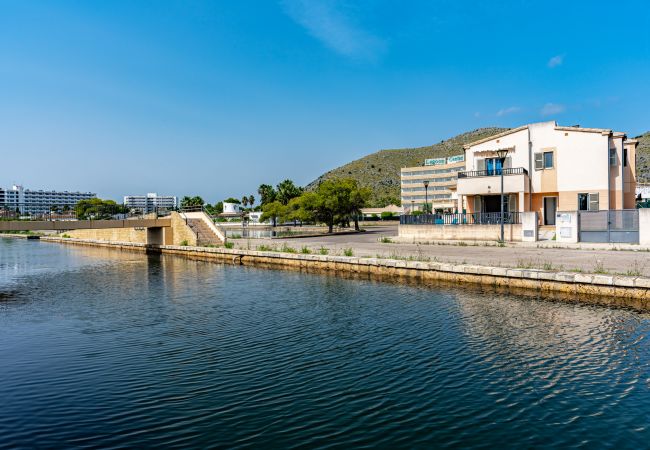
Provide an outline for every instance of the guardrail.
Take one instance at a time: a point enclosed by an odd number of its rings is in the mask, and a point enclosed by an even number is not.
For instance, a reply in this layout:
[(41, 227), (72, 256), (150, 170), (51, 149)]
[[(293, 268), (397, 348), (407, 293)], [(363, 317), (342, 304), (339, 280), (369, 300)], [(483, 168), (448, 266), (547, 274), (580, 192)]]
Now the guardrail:
[(485, 170), (473, 171), (464, 171), (458, 172), (458, 178), (469, 178), (482, 177), (506, 175), (514, 175), (523, 174), (528, 175), (528, 171), (522, 167), (516, 168), (510, 168)]
[(498, 225), (502, 223), (507, 224), (521, 224), (521, 216), (519, 212), (506, 212), (502, 214), (498, 212), (496, 213), (466, 213), (444, 214), (400, 215), (400, 225)]
[(83, 209), (68, 205), (63, 205), (28, 203), (0, 203), (0, 220), (41, 221), (66, 221), (89, 220), (120, 220), (136, 218), (143, 218), (148, 215), (154, 214), (158, 217), (163, 217), (170, 214), (171, 210), (164, 208), (157, 208), (147, 211), (137, 208), (129, 208), (123, 205), (100, 205), (88, 207)]

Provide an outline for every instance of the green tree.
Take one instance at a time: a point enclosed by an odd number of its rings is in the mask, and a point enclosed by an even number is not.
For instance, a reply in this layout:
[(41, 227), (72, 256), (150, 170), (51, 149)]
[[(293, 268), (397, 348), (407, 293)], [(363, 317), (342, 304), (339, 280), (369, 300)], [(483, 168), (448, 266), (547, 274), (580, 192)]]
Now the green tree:
[(183, 208), (191, 207), (202, 206), (205, 204), (204, 200), (199, 196), (190, 197), (188, 196), (184, 196), (181, 200), (180, 206)]
[(247, 196), (243, 196), (241, 202), (241, 203), (245, 209), (248, 205), (248, 198)]
[(280, 201), (283, 205), (287, 205), (291, 199), (295, 198), (299, 196), (303, 193), (303, 189), (296, 186), (292, 180), (285, 179), (276, 186), (276, 200)]
[(274, 227), (276, 226), (278, 220), (283, 221), (287, 218), (288, 210), (287, 206), (282, 204), (278, 201), (273, 201), (273, 202), (262, 205), (262, 211), (263, 213), (260, 218), (260, 222), (271, 220)]
[(258, 189), (258, 193), (260, 196), (262, 206), (263, 205), (274, 202), (276, 198), (276, 192), (272, 186), (267, 184), (261, 184)]
[(255, 198), (254, 195), (250, 194), (248, 198), (249, 205), (251, 206), (251, 210), (252, 209), (255, 202)]
[(349, 181), (352, 185), (352, 189), (350, 193), (350, 204), (351, 214), (353, 215), (355, 230), (358, 231), (360, 230), (358, 222), (358, 217), (362, 214), (361, 209), (366, 206), (372, 194), (372, 192), (369, 188), (365, 187), (359, 187), (356, 180), (350, 179)]
[(78, 218), (82, 220), (93, 219), (111, 219), (115, 215), (120, 214), (124, 214), (128, 212), (128, 207), (118, 204), (112, 200), (104, 200), (97, 198), (80, 200), (75, 207), (75, 212)]
[(233, 197), (230, 197), (223, 201), (226, 203), (241, 204), (241, 201)]
[(328, 232), (332, 234), (334, 224), (348, 222), (354, 209), (351, 199), (351, 194), (356, 188), (356, 184), (353, 180), (347, 179), (337, 179), (335, 180), (325, 180), (319, 185), (315, 191), (303, 193), (296, 201), (300, 210), (299, 214), (325, 224), (328, 226)]

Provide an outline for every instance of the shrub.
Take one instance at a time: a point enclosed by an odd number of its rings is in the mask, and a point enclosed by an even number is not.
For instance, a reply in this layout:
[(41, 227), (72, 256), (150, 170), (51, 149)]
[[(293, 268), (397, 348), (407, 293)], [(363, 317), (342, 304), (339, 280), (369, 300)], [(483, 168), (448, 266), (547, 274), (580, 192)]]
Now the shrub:
[(281, 249), (280, 251), (282, 252), (289, 253), (297, 253), (297, 250), (294, 248), (290, 247), (285, 244), (284, 244)]
[(231, 239), (240, 239), (242, 237), (241, 234), (237, 234), (235, 233), (230, 236)]
[(225, 242), (224, 245), (225, 248), (229, 249), (233, 249), (234, 247), (234, 243), (232, 242)]
[(601, 260), (597, 260), (595, 264), (594, 265), (594, 273), (599, 274), (605, 274), (609, 272), (605, 269), (603, 262)]
[(321, 248), (319, 250), (319, 254), (322, 255), (327, 255), (329, 254), (329, 250), (326, 248), (321, 246)]
[(344, 257), (345, 256), (346, 256), (350, 257), (354, 255), (352, 248), (347, 248), (343, 250)]
[(63, 233), (62, 238), (70, 238), (70, 234), (69, 236), (66, 232), (66, 234), (64, 234)]
[(188, 246), (189, 244), (187, 240), (184, 240), (180, 242), (180, 246)]
[(312, 252), (308, 247), (304, 246), (303, 245), (300, 252), (303, 254), (311, 254)]
[(257, 248), (258, 251), (275, 251), (275, 248), (268, 245), (262, 244), (263, 245), (259, 245)]
[(382, 237), (380, 240), (381, 243), (393, 243), (392, 239), (389, 237)]

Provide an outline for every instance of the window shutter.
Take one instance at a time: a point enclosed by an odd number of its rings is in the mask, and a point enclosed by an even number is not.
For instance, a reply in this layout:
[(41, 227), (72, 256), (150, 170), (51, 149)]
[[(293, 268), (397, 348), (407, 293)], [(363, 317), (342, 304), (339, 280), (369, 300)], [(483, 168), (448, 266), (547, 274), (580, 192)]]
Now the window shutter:
[(477, 162), (477, 170), (480, 171), (484, 171), (485, 169), (485, 160), (483, 159), (478, 159)]
[(534, 156), (534, 160), (535, 170), (542, 170), (543, 168), (543, 153), (535, 153)]
[(592, 193), (590, 194), (589, 195), (589, 210), (592, 211), (598, 211), (599, 209), (599, 193)]
[(505, 157), (504, 168), (512, 168), (512, 157), (510, 156)]

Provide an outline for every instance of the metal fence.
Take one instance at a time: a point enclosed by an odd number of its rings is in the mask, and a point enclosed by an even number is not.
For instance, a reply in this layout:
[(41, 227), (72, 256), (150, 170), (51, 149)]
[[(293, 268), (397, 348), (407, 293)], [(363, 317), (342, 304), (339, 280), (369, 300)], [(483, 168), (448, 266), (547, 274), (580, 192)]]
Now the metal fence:
[(522, 167), (516, 168), (497, 168), (486, 170), (468, 171), (464, 171), (458, 172), (458, 178), (468, 178), (481, 177), (506, 175), (528, 174), (528, 171)]
[(498, 212), (496, 213), (466, 213), (444, 214), (432, 214), (410, 215), (404, 215), (400, 216), (400, 225), (454, 225), (458, 224), (469, 225), (498, 225), (502, 223), (507, 224), (521, 224), (521, 216), (519, 212), (506, 212), (502, 214)]
[(579, 211), (579, 237), (581, 242), (606, 243), (639, 243), (639, 211), (635, 209), (633, 210), (614, 210), (592, 211)]

